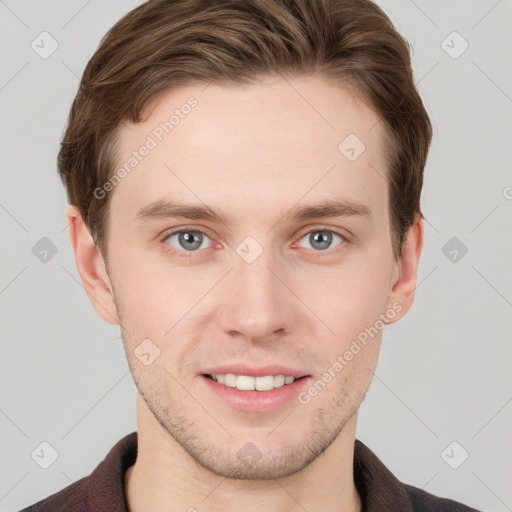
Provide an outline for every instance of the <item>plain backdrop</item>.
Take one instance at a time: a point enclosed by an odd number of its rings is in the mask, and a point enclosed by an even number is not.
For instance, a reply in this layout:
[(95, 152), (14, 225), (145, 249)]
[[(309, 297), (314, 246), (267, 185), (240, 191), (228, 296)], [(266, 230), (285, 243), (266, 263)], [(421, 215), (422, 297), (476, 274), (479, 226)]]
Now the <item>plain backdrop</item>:
[[(434, 126), (434, 139), (426, 168), (422, 205), (427, 221), (415, 305), (402, 321), (386, 328), (375, 377), (359, 412), (357, 437), (370, 447), (399, 480), (486, 511), (512, 511), (512, 385), (511, 381), (512, 279), (512, 161), (511, 154), (512, 132), (512, 0), (383, 0), (379, 3), (412, 46), (415, 79)], [(104, 323), (92, 307), (80, 283), (66, 229), (66, 196), (56, 170), (56, 157), (70, 107), (83, 69), (109, 27), (140, 2), (125, 0), (67, 0), (54, 1), (0, 0), (0, 73), (1, 165), (0, 218), (2, 233), (2, 262), (0, 266), (1, 347), (0, 446), (0, 510), (12, 512), (42, 499), (90, 473), (120, 438), (136, 429), (135, 387), (129, 371), (118, 327)], [(32, 457), (42, 447), (59, 456), (46, 470)], [(46, 52), (58, 45), (45, 59), (33, 46), (44, 36)], [(48, 250), (46, 261), (41, 261), (41, 246)]]

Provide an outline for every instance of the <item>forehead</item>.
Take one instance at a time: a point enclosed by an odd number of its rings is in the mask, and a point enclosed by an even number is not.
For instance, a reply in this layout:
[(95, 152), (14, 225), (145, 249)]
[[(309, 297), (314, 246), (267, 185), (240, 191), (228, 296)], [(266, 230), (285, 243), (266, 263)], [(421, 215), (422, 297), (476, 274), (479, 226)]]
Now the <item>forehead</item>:
[(271, 79), (246, 85), (197, 84), (169, 91), (146, 110), (148, 117), (139, 124), (124, 124), (120, 131), (117, 168), (125, 167), (125, 177), (116, 185), (112, 199), (112, 207), (122, 207), (126, 214), (131, 214), (158, 198), (170, 198), (211, 204), (223, 208), (229, 204), (232, 208), (277, 202), (281, 212), (283, 204), (292, 206), (301, 200), (332, 199), (342, 196), (367, 202), (379, 208), (379, 198), (386, 190), (383, 126), (376, 113), (346, 86), (333, 84), (316, 77), (300, 77), (293, 79)]

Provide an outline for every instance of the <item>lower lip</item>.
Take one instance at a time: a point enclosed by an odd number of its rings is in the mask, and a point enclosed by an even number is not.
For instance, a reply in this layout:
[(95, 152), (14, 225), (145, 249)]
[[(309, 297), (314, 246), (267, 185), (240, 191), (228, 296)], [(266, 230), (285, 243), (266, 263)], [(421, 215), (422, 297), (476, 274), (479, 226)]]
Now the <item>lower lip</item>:
[(293, 399), (297, 397), (300, 392), (311, 380), (310, 376), (303, 377), (291, 383), (278, 388), (266, 391), (248, 390), (241, 390), (220, 384), (216, 381), (201, 374), (200, 377), (212, 392), (226, 402), (232, 407), (243, 411), (258, 412), (262, 412), (272, 410), (282, 406)]

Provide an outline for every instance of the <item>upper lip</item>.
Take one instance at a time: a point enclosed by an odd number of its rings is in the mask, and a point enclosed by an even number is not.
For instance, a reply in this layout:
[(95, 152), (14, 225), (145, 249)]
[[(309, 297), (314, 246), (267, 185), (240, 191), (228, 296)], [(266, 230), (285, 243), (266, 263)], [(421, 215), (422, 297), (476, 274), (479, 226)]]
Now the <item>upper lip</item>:
[(291, 376), (298, 378), (308, 375), (306, 371), (281, 365), (269, 365), (258, 367), (251, 367), (245, 364), (229, 364), (205, 369), (200, 373), (209, 375), (228, 374), (232, 374), (250, 376), (256, 377), (260, 376), (277, 375)]

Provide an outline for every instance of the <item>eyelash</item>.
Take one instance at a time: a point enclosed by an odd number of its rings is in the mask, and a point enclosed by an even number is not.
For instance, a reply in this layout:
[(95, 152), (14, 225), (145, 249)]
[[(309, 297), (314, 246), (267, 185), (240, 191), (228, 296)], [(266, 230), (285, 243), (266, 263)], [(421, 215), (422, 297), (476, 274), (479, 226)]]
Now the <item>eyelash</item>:
[[(166, 246), (165, 250), (179, 257), (189, 258), (194, 257), (195, 254), (205, 252), (205, 249), (201, 250), (198, 249), (193, 251), (178, 250), (168, 244), (167, 241), (171, 236), (182, 233), (193, 232), (200, 233), (211, 239), (207, 233), (199, 229), (190, 227), (190, 228), (185, 227), (165, 234), (161, 240)], [(332, 252), (338, 252), (339, 250), (343, 250), (348, 242), (347, 236), (335, 230), (325, 227), (317, 227), (301, 235), (298, 239), (299, 241), (307, 235), (312, 234), (310, 233), (324, 232), (332, 233), (340, 237), (342, 240), (339, 245), (332, 249), (328, 249), (321, 251), (313, 251), (312, 258), (323, 258), (322, 254), (332, 254)]]

